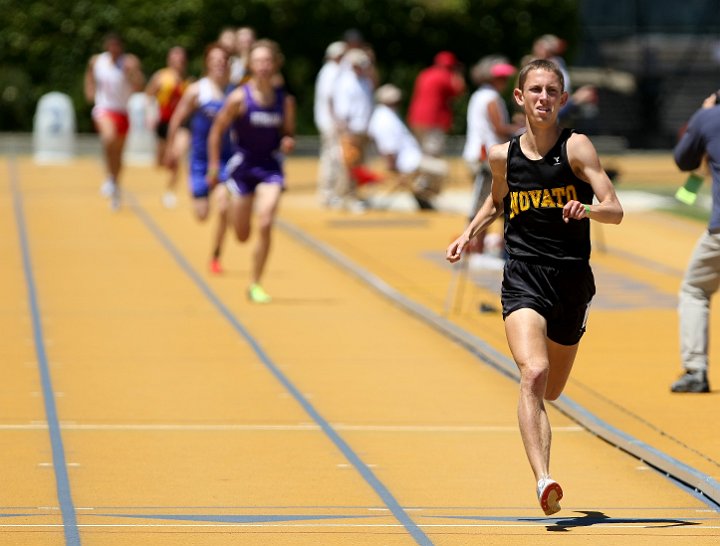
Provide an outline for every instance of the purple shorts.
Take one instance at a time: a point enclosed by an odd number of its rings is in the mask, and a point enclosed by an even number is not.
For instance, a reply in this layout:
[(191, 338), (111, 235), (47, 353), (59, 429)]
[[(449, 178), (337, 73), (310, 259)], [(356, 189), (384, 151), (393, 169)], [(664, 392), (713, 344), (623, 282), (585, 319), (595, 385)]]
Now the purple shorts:
[(233, 194), (243, 196), (253, 194), (257, 186), (261, 183), (278, 184), (284, 188), (284, 176), (280, 160), (276, 156), (263, 158), (262, 160), (254, 160), (247, 157), (240, 153), (236, 153), (230, 160), (227, 165), (229, 176), (226, 184), (228, 188)]

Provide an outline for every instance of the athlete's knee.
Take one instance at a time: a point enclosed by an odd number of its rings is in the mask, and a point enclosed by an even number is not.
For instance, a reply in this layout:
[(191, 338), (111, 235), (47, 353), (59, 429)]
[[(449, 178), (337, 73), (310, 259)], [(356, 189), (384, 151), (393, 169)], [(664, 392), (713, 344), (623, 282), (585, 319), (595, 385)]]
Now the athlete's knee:
[(269, 208), (261, 208), (258, 212), (256, 218), (256, 226), (258, 231), (261, 235), (265, 236), (269, 233), (272, 228), (274, 221), (275, 214), (274, 209), (267, 207)]
[(107, 149), (111, 150), (117, 147), (117, 143), (118, 139), (117, 133), (113, 130), (106, 131), (101, 131), (99, 135), (100, 140), (103, 147)]
[(241, 243), (246, 243), (249, 239), (251, 234), (251, 230), (249, 226), (235, 226), (235, 233), (236, 239)]
[(521, 366), (521, 388), (528, 390), (536, 394), (545, 395), (549, 372), (548, 366), (541, 364), (529, 364)]
[(218, 197), (215, 204), (217, 211), (218, 215), (223, 216), (227, 216), (230, 210), (230, 206), (228, 200), (224, 197)]
[(273, 224), (273, 220), (272, 216), (264, 216), (259, 218), (258, 225), (257, 227), (259, 232), (262, 236), (269, 236), (272, 229)]

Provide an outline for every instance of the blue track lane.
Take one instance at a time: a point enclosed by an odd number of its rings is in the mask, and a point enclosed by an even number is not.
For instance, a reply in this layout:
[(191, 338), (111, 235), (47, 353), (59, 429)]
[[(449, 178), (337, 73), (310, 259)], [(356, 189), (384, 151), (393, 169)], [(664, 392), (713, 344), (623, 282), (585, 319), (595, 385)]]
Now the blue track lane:
[(223, 303), (202, 278), (186, 260), (172, 242), (155, 223), (149, 214), (133, 200), (132, 207), (134, 211), (167, 251), (213, 305), (251, 347), (265, 367), (283, 386), (341, 452), (379, 497), (385, 505), (419, 545), (429, 546), (433, 544), (429, 538), (410, 517), (390, 491), (352, 449), (348, 444), (269, 357), (258, 342)]

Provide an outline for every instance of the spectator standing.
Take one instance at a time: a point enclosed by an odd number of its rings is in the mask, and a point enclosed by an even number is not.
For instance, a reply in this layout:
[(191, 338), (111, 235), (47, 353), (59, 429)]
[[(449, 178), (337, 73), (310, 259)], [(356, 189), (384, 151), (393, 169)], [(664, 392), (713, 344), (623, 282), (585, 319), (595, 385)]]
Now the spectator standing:
[(364, 161), (368, 125), (373, 108), (373, 83), (371, 78), (372, 64), (370, 56), (363, 49), (353, 48), (347, 51), (343, 57), (339, 74), (332, 95), (332, 105), (335, 122), (335, 127), (341, 147), (344, 166), (338, 179), (333, 206), (343, 206), (354, 212), (365, 212), (366, 204), (358, 198), (356, 174)]
[(321, 204), (325, 206), (329, 205), (335, 193), (335, 188), (342, 166), (340, 148), (332, 104), (332, 96), (340, 70), (340, 62), (347, 49), (347, 44), (342, 41), (336, 41), (327, 46), (325, 53), (325, 61), (316, 78), (314, 102), (314, 121), (320, 135), (319, 167), (318, 178), (318, 194)]
[(703, 233), (697, 242), (689, 262), (681, 285), (679, 297), (679, 326), (681, 357), (684, 374), (671, 385), (671, 392), (702, 393), (711, 391), (707, 376), (708, 366), (710, 300), (720, 287), (720, 108), (717, 92), (705, 99), (700, 109), (693, 114), (683, 135), (674, 150), (674, 158), (679, 168), (684, 171), (698, 170), (706, 155), (712, 178), (712, 209), (707, 231)]
[(584, 109), (596, 113), (597, 91), (593, 85), (582, 86), (575, 90), (573, 89), (566, 61), (563, 56), (567, 46), (566, 41), (553, 34), (545, 34), (534, 40), (530, 55), (525, 56), (521, 64), (524, 65), (535, 59), (543, 59), (551, 61), (557, 65), (563, 76), (565, 89), (568, 94), (568, 100), (561, 110), (559, 117), (561, 123), (566, 123)]
[[(473, 92), (468, 103), (466, 140), (463, 152), (463, 158), (471, 171), (473, 179), (473, 191), (470, 210), (469, 220), (475, 217), (480, 207), (490, 193), (492, 178), (489, 162), (489, 151), (492, 146), (505, 142), (520, 130), (522, 126), (510, 122), (507, 106), (501, 93), (507, 86), (509, 80), (517, 71), (504, 57), (493, 55), (482, 58), (471, 70), (471, 79), (480, 86)], [(479, 232), (473, 243), (473, 252), (482, 253), (484, 249), (484, 234)]]
[(235, 54), (236, 50), (236, 39), (237, 29), (233, 27), (224, 27), (219, 34), (217, 39), (217, 43), (226, 50), (231, 57)]
[(251, 27), (245, 26), (237, 29), (235, 34), (234, 49), (234, 53), (230, 59), (230, 81), (232, 85), (236, 86), (246, 82), (249, 78), (248, 68), (249, 56), (250, 51), (256, 40), (256, 35), (255, 30)]
[(366, 70), (366, 76), (369, 77), (373, 84), (373, 88), (377, 87), (379, 80), (376, 63), (376, 57), (375, 52), (371, 44), (366, 41), (362, 32), (355, 28), (350, 28), (343, 33), (342, 41), (344, 41), (347, 45), (347, 50), (352, 49), (361, 49), (367, 54), (370, 60), (370, 65)]
[(435, 55), (433, 65), (421, 71), (416, 78), (407, 116), (408, 124), (420, 143), (424, 153), (437, 157), (444, 155), (446, 136), (451, 128), (453, 122), (452, 101), (466, 90), (466, 84), (462, 72), (462, 68), (454, 54), (449, 51), (441, 51)]

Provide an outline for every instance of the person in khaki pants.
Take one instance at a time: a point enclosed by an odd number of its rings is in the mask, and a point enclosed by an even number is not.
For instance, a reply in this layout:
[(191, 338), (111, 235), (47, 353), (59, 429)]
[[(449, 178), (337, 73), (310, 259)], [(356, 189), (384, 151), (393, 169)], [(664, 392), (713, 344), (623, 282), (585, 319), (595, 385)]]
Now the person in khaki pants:
[(360, 213), (365, 211), (368, 205), (357, 196), (358, 175), (363, 166), (367, 141), (367, 128), (373, 109), (373, 94), (374, 84), (372, 78), (373, 68), (372, 59), (365, 50), (351, 47), (343, 56), (340, 71), (335, 83), (332, 95), (332, 108), (343, 166), (339, 174), (330, 203), (330, 207), (343, 207), (353, 212)]
[(681, 285), (679, 297), (679, 325), (681, 357), (684, 374), (671, 385), (671, 391), (678, 393), (705, 393), (710, 391), (707, 375), (708, 365), (710, 300), (720, 286), (720, 112), (719, 93), (714, 93), (705, 99), (700, 109), (691, 117), (686, 130), (674, 150), (674, 160), (682, 171), (693, 171), (698, 169), (706, 156), (712, 179), (712, 209), (707, 231), (703, 233), (696, 244)]

